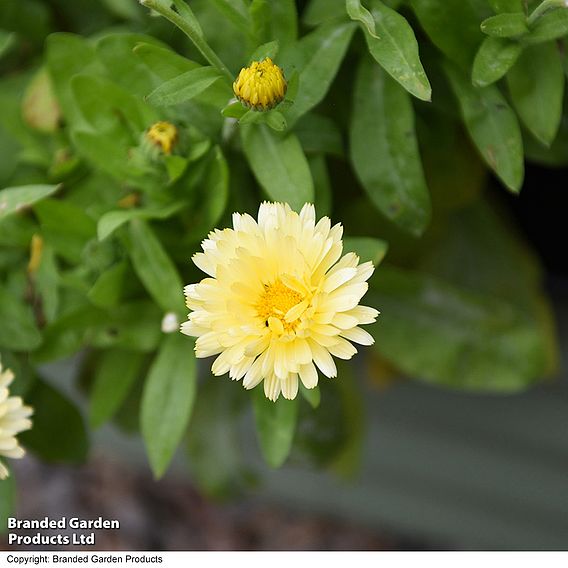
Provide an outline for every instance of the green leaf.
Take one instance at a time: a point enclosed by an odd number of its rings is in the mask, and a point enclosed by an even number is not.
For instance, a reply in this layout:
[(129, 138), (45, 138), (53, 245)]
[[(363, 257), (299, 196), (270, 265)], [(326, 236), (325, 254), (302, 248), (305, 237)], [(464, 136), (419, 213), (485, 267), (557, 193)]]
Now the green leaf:
[(367, 301), (381, 308), (381, 315), (373, 330), (379, 352), (405, 372), (420, 379), (446, 386), (475, 390), (514, 391), (528, 386), (534, 378), (534, 373), (540, 371), (540, 362), (534, 367), (535, 332), (521, 323), (507, 305), (487, 297), (462, 290), (427, 275), (393, 268), (380, 268), (374, 287), (376, 294), (370, 293)]
[(221, 113), (224, 117), (231, 118), (241, 119), (241, 118), (250, 111), (240, 102), (236, 101), (227, 105), (222, 109)]
[(311, 33), (305, 36), (289, 49), (282, 53), (281, 58), (282, 63), (289, 76), (292, 69), (296, 69), (299, 73), (299, 89), (294, 103), (288, 111), (286, 117), (290, 125), (320, 102), (325, 96), (335, 76), (344, 57), (356, 27), (353, 23), (339, 23), (333, 22), (321, 26)]
[(217, 377), (207, 379), (200, 387), (197, 395), (199, 403), (195, 407), (190, 423), (187, 446), (191, 476), (201, 491), (206, 495), (219, 499), (233, 496), (246, 483), (244, 463), (238, 429), (234, 427), (242, 408), (240, 401), (234, 394), (238, 393), (244, 395), (244, 391), (227, 388), (225, 381)]
[(491, 207), (477, 205), (453, 213), (444, 229), (421, 258), (420, 267), (423, 272), (404, 270), (381, 266), (371, 281), (371, 290), (365, 298), (382, 312), (371, 332), (377, 340), (376, 349), (405, 372), (417, 378), (443, 386), (478, 391), (509, 392), (525, 388), (555, 370), (557, 363), (557, 352), (549, 307), (543, 302), (539, 271), (535, 259)]
[(61, 187), (57, 185), (25, 185), (27, 186), (13, 187), (0, 190), (0, 223), (6, 218), (13, 214), (21, 211), (39, 201), (55, 193)]
[(132, 219), (129, 224), (129, 231), (128, 248), (134, 269), (147, 290), (157, 304), (165, 311), (173, 311), (179, 313), (185, 313), (185, 304), (183, 298), (183, 285), (176, 267), (151, 228), (142, 219)]
[(527, 159), (538, 164), (542, 164), (551, 167), (564, 167), (568, 166), (568, 117), (563, 116), (560, 127), (556, 136), (550, 147), (547, 147), (534, 138), (530, 133), (526, 132), (524, 137), (525, 153)]
[(101, 355), (95, 375), (90, 400), (90, 423), (93, 428), (97, 428), (112, 418), (128, 394), (135, 380), (140, 374), (145, 357), (143, 353), (118, 349), (105, 350)]
[(172, 79), (184, 73), (202, 67), (197, 63), (192, 61), (178, 54), (169, 48), (143, 42), (137, 44), (133, 49), (133, 53), (142, 60), (147, 67), (158, 77), (164, 81)]
[(318, 154), (308, 158), (309, 163), (314, 184), (314, 191), (315, 193), (314, 204), (319, 217), (326, 215), (330, 217), (332, 206), (332, 192), (331, 183), (324, 155)]
[(290, 452), (296, 428), (298, 415), (298, 399), (288, 400), (281, 397), (274, 402), (266, 398), (261, 384), (253, 393), (253, 404), (256, 428), (261, 450), (267, 464), (274, 468), (279, 468), (286, 460)]
[(281, 137), (275, 134), (264, 125), (249, 125), (241, 127), (243, 146), (244, 151), (251, 168), (256, 178), (271, 199), (288, 203), (295, 210), (299, 211), (305, 202), (313, 202), (314, 196), (314, 189), (309, 166), (297, 137), (293, 134)]
[(419, 58), (418, 45), (413, 30), (404, 17), (386, 6), (378, 0), (372, 0), (372, 16), (376, 29), (377, 35), (372, 35), (367, 26), (365, 33), (370, 54), (388, 73), (410, 93), (420, 99), (427, 101), (431, 101), (431, 87)]
[(244, 0), (211, 0), (211, 4), (215, 6), (225, 17), (229, 21), (245, 34), (249, 34), (251, 30), (251, 21), (247, 6)]
[(265, 118), (265, 123), (272, 129), (280, 132), (285, 130), (287, 127), (287, 122), (284, 116), (278, 110), (272, 110), (264, 114)]
[(488, 0), (493, 10), (497, 13), (507, 13), (524, 12), (523, 0)]
[(141, 406), (141, 430), (152, 469), (156, 478), (161, 477), (166, 470), (185, 432), (191, 413), (196, 392), (197, 376), (195, 357), (191, 342), (184, 336), (178, 333), (165, 336), (158, 354), (151, 366), (144, 388)]
[(7, 530), (8, 522), (8, 518), (14, 516), (16, 503), (16, 480), (12, 471), (10, 475), (7, 479), (0, 481), (0, 534), (4, 534)]
[(97, 226), (97, 235), (99, 240), (104, 240), (116, 231), (120, 227), (124, 224), (133, 219), (166, 219), (177, 213), (188, 204), (184, 201), (176, 201), (166, 206), (149, 208), (138, 208), (110, 211), (104, 214), (99, 220)]
[(45, 319), (48, 323), (53, 321), (56, 317), (59, 307), (59, 280), (58, 269), (53, 248), (48, 244), (44, 243), (41, 255), (41, 261), (35, 276), (35, 285), (41, 299), (41, 310)]
[(257, 47), (249, 59), (249, 63), (252, 63), (254, 61), (261, 61), (267, 58), (275, 59), (279, 49), (279, 41), (275, 40), (263, 44)]
[(131, 179), (137, 171), (129, 166), (128, 157), (128, 146), (133, 144), (133, 140), (124, 140), (124, 132), (116, 138), (111, 135), (103, 136), (96, 132), (82, 131), (72, 131), (71, 139), (79, 155), (99, 169), (116, 179), (122, 181)]
[(46, 41), (47, 64), (57, 98), (60, 103), (63, 114), (69, 123), (75, 126), (82, 121), (81, 114), (77, 106), (77, 102), (71, 90), (71, 78), (78, 73), (102, 73), (102, 67), (97, 59), (94, 47), (83, 37), (67, 33), (56, 33), (50, 35)]
[(295, 0), (280, 0), (276, 2), (271, 1), (267, 2), (267, 7), (269, 14), (269, 37), (279, 41), (280, 45), (284, 46), (292, 43), (296, 40), (298, 32), (298, 17)]
[(338, 156), (344, 156), (343, 142), (341, 133), (335, 121), (328, 117), (311, 112), (299, 119), (295, 126), (294, 130), (300, 141), (303, 148), (306, 153), (321, 153), (332, 154)]
[(357, 74), (350, 132), (351, 159), (358, 177), (374, 205), (402, 228), (416, 235), (422, 234), (430, 219), (430, 200), (424, 177), (414, 129), (414, 115), (411, 102), (406, 92), (377, 66), (366, 58), (361, 63)]
[(40, 379), (37, 379), (26, 397), (26, 403), (34, 408), (33, 423), (33, 428), (20, 435), (22, 445), (30, 450), (44, 461), (61, 463), (76, 464), (84, 462), (87, 456), (89, 444), (83, 419), (77, 408), (68, 398)]
[(302, 16), (302, 20), (305, 25), (312, 27), (314, 27), (334, 19), (338, 19), (345, 16), (345, 0), (310, 0), (303, 12)]
[(479, 27), (480, 22), (491, 15), (486, 0), (409, 0), (411, 5), (421, 25), (434, 44), (450, 59), (465, 69), (469, 69), (479, 45), (484, 37)]
[(508, 85), (513, 105), (523, 123), (536, 138), (549, 147), (558, 132), (562, 116), (565, 80), (560, 54), (557, 47), (553, 42), (527, 47), (507, 76)]
[(215, 146), (207, 159), (204, 177), (199, 179), (199, 186), (193, 196), (193, 206), (189, 208), (188, 219), (190, 228), (185, 235), (186, 239), (200, 241), (207, 232), (212, 229), (219, 220), (226, 208), (229, 195), (229, 170), (227, 162), (219, 146)]
[(156, 349), (162, 336), (161, 325), (163, 313), (158, 306), (148, 299), (121, 303), (108, 312), (104, 312), (105, 320), (97, 323), (89, 330), (88, 336), (90, 345), (99, 349), (117, 348), (132, 351), (151, 352)]
[(485, 87), (495, 82), (503, 77), (513, 66), (520, 55), (523, 49), (521, 44), (511, 40), (494, 37), (487, 37), (480, 46), (475, 58), (472, 71), (472, 81), (475, 86), (480, 87)]
[(4, 30), (0, 30), (0, 59), (11, 50), (11, 48), (15, 45), (16, 41), (16, 34), (13, 32), (8, 32)]
[(55, 252), (71, 262), (76, 263), (81, 262), (81, 255), (88, 241), (95, 236), (96, 225), (94, 220), (80, 207), (69, 201), (47, 199), (34, 206), (34, 210), (39, 220), (45, 240), (54, 247)]
[(531, 29), (531, 33), (521, 39), (527, 44), (536, 44), (543, 43), (561, 38), (568, 35), (568, 9), (560, 9), (560, 8), (546, 13), (535, 22)]
[(359, 21), (370, 36), (376, 39), (380, 39), (376, 32), (375, 21), (372, 14), (363, 6), (361, 4), (360, 0), (346, 0), (345, 4), (347, 13), (352, 20)]
[(484, 20), (481, 24), (481, 28), (482, 32), (490, 36), (504, 38), (518, 37), (527, 34), (529, 30), (524, 13), (501, 13)]
[(376, 268), (381, 263), (385, 256), (388, 249), (388, 244), (384, 241), (380, 239), (368, 237), (346, 237), (344, 240), (344, 252), (355, 252), (360, 258), (360, 263), (371, 261)]
[(516, 115), (509, 106), (497, 87), (493, 85), (482, 89), (477, 89), (472, 86), (466, 75), (456, 68), (448, 65), (446, 69), (454, 91), (460, 104), (462, 114), (468, 131), (475, 145), (488, 165), (511, 191), (519, 192), (523, 182), (524, 174), (523, 147), (520, 129)]
[(100, 136), (101, 132), (111, 132), (115, 135), (121, 131), (131, 136), (133, 132), (142, 133), (149, 125), (158, 120), (159, 116), (156, 111), (147, 105), (138, 98), (119, 86), (107, 79), (89, 75), (77, 75), (71, 81), (71, 89), (77, 106), (84, 120), (92, 130)]
[(219, 71), (213, 67), (201, 67), (187, 72), (163, 83), (147, 96), (147, 101), (152, 104), (158, 106), (168, 106), (178, 104), (190, 100), (203, 92), (222, 77)]
[(82, 348), (87, 341), (88, 333), (91, 329), (107, 324), (109, 319), (107, 314), (89, 305), (83, 305), (69, 309), (62, 315), (44, 329), (44, 339), (42, 344), (33, 354), (33, 362), (42, 363), (56, 360), (71, 356)]
[(353, 375), (353, 366), (343, 361), (338, 361), (338, 376), (340, 380), (335, 383), (341, 397), (342, 431), (342, 446), (339, 453), (335, 455), (331, 464), (331, 469), (345, 478), (353, 478), (358, 472), (362, 459), (365, 428), (365, 418), (364, 403), (361, 392)]
[(37, 348), (42, 342), (42, 338), (35, 321), (31, 306), (24, 304), (22, 300), (16, 297), (5, 288), (0, 285), (0, 321), (3, 323), (0, 326), (0, 347), (15, 351), (31, 351)]
[(27, 125), (38, 131), (45, 133), (54, 133), (60, 125), (61, 111), (54, 94), (50, 77), (45, 67), (41, 67), (38, 72), (36, 72), (26, 88), (22, 102), (22, 115)]
[(140, 10), (139, 3), (135, 0), (102, 0), (106, 8), (114, 15), (119, 18), (136, 22), (140, 20), (142, 14)]
[(203, 38), (204, 34), (199, 22), (197, 18), (192, 10), (188, 4), (183, 0), (173, 0), (173, 3), (177, 11), (182, 17), (192, 30), (198, 37)]
[(125, 274), (127, 266), (126, 262), (119, 262), (102, 273), (89, 291), (87, 295), (89, 299), (95, 306), (103, 308), (108, 308), (116, 306), (121, 298)]
[(300, 392), (302, 396), (310, 405), (313, 409), (317, 409), (319, 407), (321, 400), (321, 393), (319, 387), (317, 386), (311, 389), (306, 388), (300, 380)]
[(97, 55), (104, 65), (111, 79), (123, 88), (132, 93), (139, 96), (152, 90), (160, 83), (157, 77), (151, 73), (149, 68), (145, 64), (133, 51), (136, 46), (142, 42), (153, 44), (157, 47), (165, 47), (162, 43), (150, 36), (134, 33), (114, 33), (103, 37), (96, 42)]

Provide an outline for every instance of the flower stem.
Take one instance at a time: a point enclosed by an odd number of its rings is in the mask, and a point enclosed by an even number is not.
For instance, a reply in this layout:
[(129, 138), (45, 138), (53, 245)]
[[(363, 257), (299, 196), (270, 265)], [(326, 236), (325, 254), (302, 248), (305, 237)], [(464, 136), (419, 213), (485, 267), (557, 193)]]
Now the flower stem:
[(221, 60), (205, 40), (198, 30), (179, 14), (170, 8), (170, 2), (164, 2), (164, 0), (140, 0), (141, 4), (153, 10), (161, 15), (171, 22), (184, 32), (207, 61), (221, 72), (232, 86), (234, 78), (226, 65)]
[(547, 12), (553, 9), (558, 8), (567, 8), (568, 4), (567, 0), (544, 0), (540, 5), (536, 7), (530, 15), (527, 20), (528, 25), (531, 26), (541, 17)]

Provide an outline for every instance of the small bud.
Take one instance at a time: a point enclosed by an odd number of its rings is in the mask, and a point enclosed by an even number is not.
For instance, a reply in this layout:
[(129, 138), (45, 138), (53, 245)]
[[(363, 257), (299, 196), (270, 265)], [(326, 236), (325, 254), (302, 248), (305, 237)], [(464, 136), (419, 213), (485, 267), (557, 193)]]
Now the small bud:
[(164, 316), (162, 320), (161, 327), (162, 333), (171, 333), (175, 332), (179, 330), (180, 323), (177, 316), (174, 312), (167, 312)]
[(236, 96), (242, 104), (256, 111), (266, 111), (271, 109), (278, 105), (284, 98), (287, 90), (287, 84), (282, 69), (273, 63), (269, 57), (260, 62), (255, 61), (248, 67), (242, 69), (233, 85), (233, 89)]
[(44, 242), (41, 236), (35, 233), (32, 237), (30, 248), (30, 258), (27, 269), (29, 274), (32, 275), (36, 273), (40, 265), (43, 251)]
[(178, 140), (178, 129), (172, 124), (165, 121), (159, 121), (151, 126), (146, 132), (145, 135), (146, 140), (159, 149), (166, 155), (170, 155)]

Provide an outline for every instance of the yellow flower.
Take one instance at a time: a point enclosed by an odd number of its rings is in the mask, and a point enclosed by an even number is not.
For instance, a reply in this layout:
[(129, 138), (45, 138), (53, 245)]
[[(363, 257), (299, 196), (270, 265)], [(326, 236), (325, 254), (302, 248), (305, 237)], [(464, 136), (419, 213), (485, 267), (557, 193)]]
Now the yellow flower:
[[(21, 397), (10, 397), (8, 388), (15, 377), (10, 369), (3, 370), (0, 362), (0, 456), (11, 458), (22, 458), (25, 452), (18, 442), (16, 435), (21, 432), (30, 429), (32, 424), (29, 418), (33, 412), (32, 407), (24, 406)], [(5, 465), (0, 461), (0, 479), (8, 478), (9, 472)]]
[(151, 126), (146, 132), (146, 139), (162, 150), (165, 155), (170, 155), (178, 140), (178, 132), (176, 127), (171, 123), (164, 121), (159, 121)]
[(235, 94), (242, 104), (254, 110), (261, 111), (266, 111), (271, 109), (278, 105), (284, 98), (287, 90), (287, 84), (282, 71), (280, 67), (276, 66), (269, 57), (260, 62), (255, 61), (248, 67), (242, 68), (236, 80), (233, 84), (233, 89)]
[(214, 230), (202, 244), (203, 251), (194, 255), (193, 262), (210, 277), (185, 288), (187, 306), (192, 310), (180, 329), (184, 334), (197, 337), (195, 349), (197, 357), (218, 356), (211, 367), (214, 375), (228, 374), (234, 380), (243, 379), (244, 388), (251, 389), (264, 380), (264, 392), (269, 399), (276, 400), (281, 392), (286, 399), (295, 399), (300, 380), (309, 390), (318, 384), (317, 367), (326, 377), (336, 377), (337, 371), (333, 356), (349, 360), (357, 351), (350, 341), (368, 346), (374, 342), (371, 335), (358, 326), (375, 322), (378, 312), (374, 308), (357, 305), (368, 288), (367, 281), (375, 269), (370, 261), (359, 265), (359, 257), (353, 253), (342, 254), (342, 227), (339, 223), (332, 227), (329, 217), (323, 217), (316, 225), (314, 205), (306, 204), (298, 215), (285, 203), (263, 203), (260, 207), (257, 221), (247, 214), (233, 214), (233, 229)]

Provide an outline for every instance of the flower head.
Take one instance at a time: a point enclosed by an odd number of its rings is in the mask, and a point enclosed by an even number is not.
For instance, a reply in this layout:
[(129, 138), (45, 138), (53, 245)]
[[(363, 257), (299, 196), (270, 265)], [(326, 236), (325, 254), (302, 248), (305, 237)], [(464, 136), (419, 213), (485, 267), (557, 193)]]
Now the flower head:
[(349, 360), (357, 351), (350, 341), (368, 346), (374, 342), (372, 336), (358, 326), (374, 322), (379, 312), (373, 308), (357, 305), (368, 288), (367, 281), (375, 269), (370, 261), (359, 265), (359, 257), (353, 253), (342, 254), (342, 225), (332, 226), (328, 216), (316, 223), (314, 205), (306, 204), (298, 215), (285, 203), (262, 203), (256, 220), (247, 214), (233, 214), (233, 229), (214, 230), (202, 244), (203, 251), (194, 255), (193, 262), (210, 277), (185, 287), (187, 305), (191, 310), (188, 321), (182, 324), (182, 333), (196, 337), (196, 357), (218, 356), (211, 367), (214, 375), (228, 374), (234, 380), (243, 379), (244, 388), (251, 389), (264, 380), (264, 392), (269, 399), (276, 400), (281, 392), (286, 399), (296, 398), (300, 379), (308, 390), (318, 384), (318, 368), (326, 377), (335, 377), (337, 373), (333, 356)]
[(145, 134), (145, 138), (152, 144), (162, 150), (163, 154), (170, 155), (178, 140), (178, 132), (176, 127), (171, 123), (164, 121), (160, 121), (149, 127)]
[(267, 57), (262, 62), (255, 61), (248, 67), (242, 68), (236, 80), (233, 84), (233, 89), (236, 96), (244, 105), (254, 110), (261, 111), (266, 111), (271, 109), (278, 105), (284, 98), (287, 88), (287, 84), (281, 68), (274, 64), (271, 59)]
[[(31, 428), (32, 424), (30, 418), (33, 412), (32, 407), (24, 406), (21, 397), (13, 397), (9, 396), (9, 386), (14, 379), (14, 375), (10, 369), (3, 370), (0, 362), (0, 456), (11, 458), (22, 458), (25, 452), (18, 442), (16, 437), (18, 433), (22, 432)], [(0, 479), (4, 479), (9, 476), (9, 472), (5, 465), (0, 461)]]

